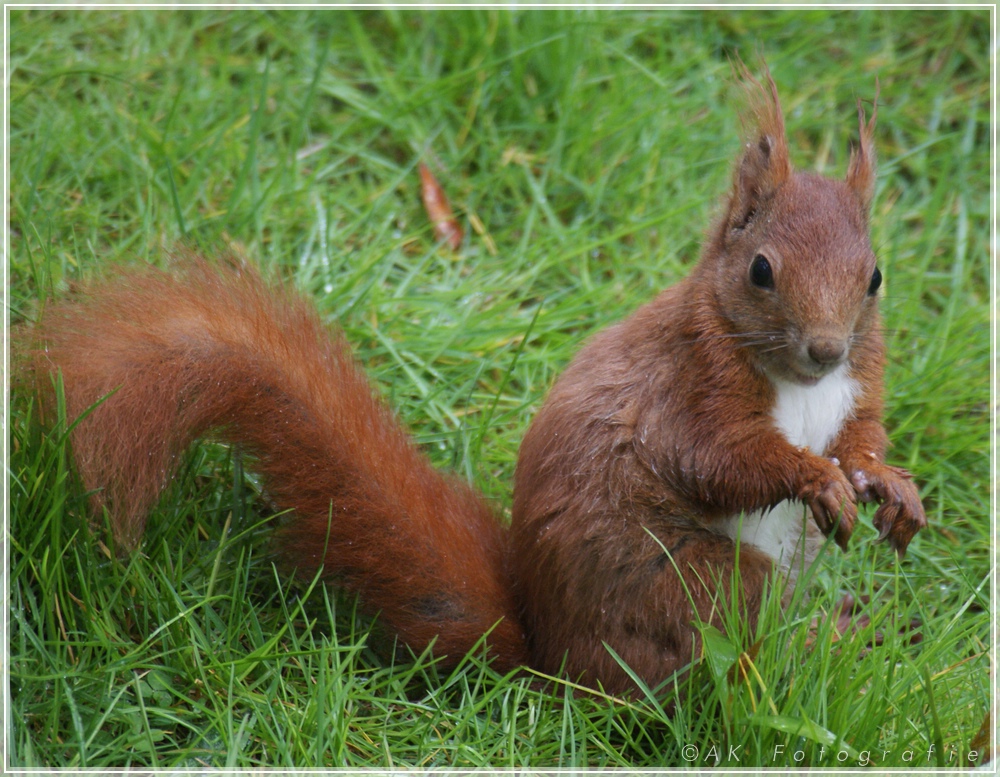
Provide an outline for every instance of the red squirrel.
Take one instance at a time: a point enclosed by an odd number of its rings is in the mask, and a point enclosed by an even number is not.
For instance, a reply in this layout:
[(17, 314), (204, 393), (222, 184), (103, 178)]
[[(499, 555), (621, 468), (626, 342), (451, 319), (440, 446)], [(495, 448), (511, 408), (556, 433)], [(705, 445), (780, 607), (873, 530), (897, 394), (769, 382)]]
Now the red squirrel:
[(735, 167), (731, 189), (692, 274), (589, 342), (557, 381), (525, 437), (517, 462), (510, 529), (469, 485), (433, 468), (373, 389), (339, 334), (329, 332), (307, 300), (240, 263), (187, 258), (171, 271), (125, 269), (46, 309), (39, 322), (21, 337), (24, 369), (43, 395), (60, 373), (71, 419), (104, 398), (71, 434), (76, 465), (98, 508), (108, 510), (117, 542), (127, 549), (139, 545), (147, 515), (193, 440), (210, 433), (248, 453), (273, 507), (293, 513), (275, 539), (286, 562), (306, 574), (317, 571), (357, 596), (404, 644), (456, 661), (483, 638), (498, 671), (528, 666), (618, 693), (635, 688), (608, 646), (651, 688), (692, 662), (697, 642), (694, 620), (719, 623), (716, 605), (738, 573), (742, 605), (752, 627), (766, 586), (775, 570), (789, 581), (816, 556), (825, 533), (846, 549), (861, 501), (878, 501), (873, 526), (900, 554), (927, 520), (909, 473), (883, 463), (888, 441), (881, 422), (884, 351), (877, 308), (881, 275), (870, 243), (868, 217), (875, 181), (874, 125), (858, 100), (859, 137), (843, 181), (792, 170), (777, 91), (769, 72), (759, 82), (744, 69), (750, 134)]

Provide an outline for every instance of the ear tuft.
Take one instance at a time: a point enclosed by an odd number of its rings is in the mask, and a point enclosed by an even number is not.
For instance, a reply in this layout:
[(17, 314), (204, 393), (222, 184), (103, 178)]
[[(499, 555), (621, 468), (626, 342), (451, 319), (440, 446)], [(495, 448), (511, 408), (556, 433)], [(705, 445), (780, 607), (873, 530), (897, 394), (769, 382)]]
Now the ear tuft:
[(877, 78), (871, 116), (867, 124), (861, 98), (857, 100), (859, 128), (859, 144), (852, 151), (849, 162), (846, 180), (848, 185), (856, 194), (866, 210), (870, 207), (874, 195), (876, 172), (876, 157), (874, 145), (874, 131), (876, 124), (878, 99), (880, 90)]
[(736, 167), (730, 203), (728, 221), (731, 229), (743, 229), (763, 202), (770, 198), (779, 187), (792, 176), (792, 168), (789, 157), (783, 117), (776, 86), (766, 65), (763, 66), (764, 76), (763, 84), (752, 75), (742, 60), (737, 57), (733, 63), (734, 76), (741, 82), (746, 100), (746, 108), (740, 112), (747, 138), (744, 151)]

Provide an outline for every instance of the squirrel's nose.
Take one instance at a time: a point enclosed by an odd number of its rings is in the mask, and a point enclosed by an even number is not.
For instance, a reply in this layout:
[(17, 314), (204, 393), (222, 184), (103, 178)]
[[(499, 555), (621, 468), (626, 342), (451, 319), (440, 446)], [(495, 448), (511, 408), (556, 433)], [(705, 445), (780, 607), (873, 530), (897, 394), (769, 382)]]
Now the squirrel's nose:
[(812, 360), (819, 365), (825, 366), (839, 364), (843, 359), (847, 350), (847, 342), (840, 338), (818, 338), (813, 340), (808, 344), (807, 353)]

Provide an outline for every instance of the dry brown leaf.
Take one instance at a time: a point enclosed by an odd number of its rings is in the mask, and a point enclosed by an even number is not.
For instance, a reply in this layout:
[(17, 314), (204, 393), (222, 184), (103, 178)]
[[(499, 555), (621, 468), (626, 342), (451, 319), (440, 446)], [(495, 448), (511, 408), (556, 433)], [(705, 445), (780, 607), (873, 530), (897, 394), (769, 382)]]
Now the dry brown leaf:
[(996, 753), (992, 740), (991, 733), (993, 731), (992, 720), (992, 710), (986, 712), (986, 714), (978, 732), (972, 739), (969, 746), (970, 750), (977, 754), (976, 763), (981, 766), (992, 761)]
[(441, 186), (426, 164), (422, 163), (418, 166), (421, 179), (421, 193), (424, 207), (433, 225), (436, 240), (445, 240), (453, 251), (457, 251), (461, 245), (463, 237), (463, 230), (454, 216), (449, 202)]

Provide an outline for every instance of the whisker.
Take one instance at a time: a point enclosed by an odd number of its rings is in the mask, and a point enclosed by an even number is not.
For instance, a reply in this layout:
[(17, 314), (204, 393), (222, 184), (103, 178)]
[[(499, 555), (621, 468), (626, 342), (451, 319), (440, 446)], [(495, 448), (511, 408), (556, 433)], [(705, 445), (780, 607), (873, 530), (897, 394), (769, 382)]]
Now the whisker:
[(785, 337), (784, 332), (750, 332), (748, 333), (732, 333), (713, 335), (706, 335), (682, 341), (685, 344), (690, 344), (723, 340), (744, 340), (744, 343), (739, 343), (739, 345), (766, 344)]

